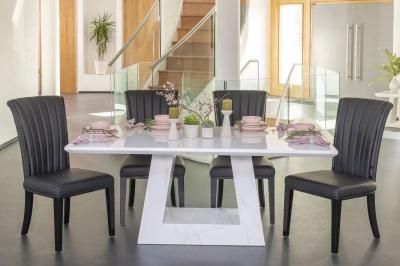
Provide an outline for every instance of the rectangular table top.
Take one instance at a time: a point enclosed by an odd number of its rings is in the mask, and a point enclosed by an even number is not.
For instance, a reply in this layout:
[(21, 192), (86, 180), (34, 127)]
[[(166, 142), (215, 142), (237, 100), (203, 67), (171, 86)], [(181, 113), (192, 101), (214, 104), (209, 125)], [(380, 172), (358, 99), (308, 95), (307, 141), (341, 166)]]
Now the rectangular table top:
[(304, 157), (308, 156), (319, 157), (332, 157), (337, 155), (337, 150), (332, 144), (326, 147), (310, 144), (293, 145), (288, 143), (284, 138), (280, 137), (276, 131), (269, 130), (261, 133), (243, 133), (234, 129), (231, 138), (220, 138), (220, 128), (217, 128), (213, 139), (204, 139), (200, 138), (194, 139), (186, 139), (182, 137), (177, 141), (168, 141), (167, 134), (159, 134), (142, 130), (133, 130), (129, 131), (121, 130), (120, 137), (111, 143), (96, 143), (75, 145), (70, 144), (65, 147), (65, 150), (70, 153), (103, 154), (163, 154), (167, 155), (184, 154), (209, 154), (220, 155), (243, 156), (297, 156)]

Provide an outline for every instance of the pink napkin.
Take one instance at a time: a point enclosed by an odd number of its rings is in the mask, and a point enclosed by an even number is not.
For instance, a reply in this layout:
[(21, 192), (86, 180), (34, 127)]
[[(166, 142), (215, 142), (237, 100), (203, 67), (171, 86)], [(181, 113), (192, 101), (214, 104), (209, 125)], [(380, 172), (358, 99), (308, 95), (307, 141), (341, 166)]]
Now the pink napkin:
[(109, 143), (114, 141), (115, 140), (115, 136), (110, 134), (82, 134), (72, 141), (72, 144), (79, 145), (79, 144), (98, 143)]
[(323, 137), (319, 135), (315, 135), (317, 136), (297, 136), (286, 140), (291, 144), (314, 144), (322, 146), (327, 146), (331, 144), (329, 141), (328, 141)]

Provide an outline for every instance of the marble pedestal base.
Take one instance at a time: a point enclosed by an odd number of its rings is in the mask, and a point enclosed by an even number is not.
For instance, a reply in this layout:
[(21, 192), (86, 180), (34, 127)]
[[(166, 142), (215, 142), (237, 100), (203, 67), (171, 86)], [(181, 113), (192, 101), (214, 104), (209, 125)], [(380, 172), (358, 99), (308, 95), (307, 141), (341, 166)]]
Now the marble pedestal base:
[(166, 244), (189, 245), (229, 245), (252, 246), (264, 246), (265, 243), (260, 212), (253, 167), (251, 156), (231, 156), (238, 209), (220, 208), (216, 209), (210, 208), (167, 208), (166, 204), (172, 180), (172, 172), (175, 159), (174, 155), (153, 155), (146, 192), (138, 240), (138, 244)]

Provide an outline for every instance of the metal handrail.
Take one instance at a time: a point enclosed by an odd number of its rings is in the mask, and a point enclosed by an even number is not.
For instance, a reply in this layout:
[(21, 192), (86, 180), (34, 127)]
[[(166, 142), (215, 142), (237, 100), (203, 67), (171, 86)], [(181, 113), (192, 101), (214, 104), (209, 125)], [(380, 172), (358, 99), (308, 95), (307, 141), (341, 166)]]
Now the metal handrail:
[[(291, 68), (285, 83), (284, 89), (280, 100), (279, 103), (276, 116), (276, 124), (278, 124), (281, 107), (283, 101), (286, 93), (290, 88), (290, 83), (291, 77), (295, 68), (299, 65), (301, 65), (302, 64), (294, 63)], [(289, 119), (289, 112), (290, 96), (290, 92), (289, 90), (288, 101), (288, 121)]]
[(165, 52), (163, 56), (161, 57), (155, 62), (154, 63), (151, 68), (153, 69), (159, 65), (162, 61), (177, 49), (185, 42), (202, 26), (203, 26), (206, 21), (215, 13), (216, 9), (215, 5), (189, 32), (182, 38), (172, 47), (166, 52)]
[(257, 63), (257, 77), (258, 85), (258, 89), (260, 89), (259, 85), (260, 81), (259, 76), (260, 78), (260, 64), (258, 59), (252, 59), (248, 60), (246, 64), (241, 68), (240, 73), (241, 75), (251, 63)]
[(134, 40), (144, 26), (147, 21), (151, 16), (154, 10), (159, 4), (159, 0), (157, 2), (156, 0), (144, 18), (136, 29), (133, 33), (128, 39), (122, 47), (117, 53), (111, 60), (108, 64), (108, 65), (110, 68), (121, 55), (129, 46)]

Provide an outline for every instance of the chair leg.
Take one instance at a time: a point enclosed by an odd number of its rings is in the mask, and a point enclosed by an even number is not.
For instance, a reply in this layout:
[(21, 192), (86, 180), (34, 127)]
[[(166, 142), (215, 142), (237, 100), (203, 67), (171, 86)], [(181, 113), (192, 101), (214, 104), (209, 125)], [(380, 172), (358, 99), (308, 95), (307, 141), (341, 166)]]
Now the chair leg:
[(380, 235), (377, 222), (375, 204), (375, 194), (371, 194), (367, 196), (367, 202), (369, 219), (371, 227), (373, 234), (374, 237), (378, 239), (380, 238)]
[(274, 177), (270, 177), (268, 180), (269, 199), (269, 203), (270, 219), (270, 224), (275, 224), (275, 192)]
[(264, 181), (265, 180), (261, 179), (256, 180), (258, 181), (258, 190), (260, 206), (261, 208), (265, 208), (265, 204), (264, 187)]
[(68, 224), (69, 223), (70, 213), (70, 197), (68, 197), (64, 199), (64, 224)]
[(283, 229), (283, 236), (289, 236), (290, 230), (291, 215), (292, 211), (293, 197), (293, 190), (285, 186), (284, 205), (284, 210)]
[(62, 232), (63, 212), (63, 199), (61, 198), (54, 198), (54, 223), (55, 243), (55, 251), (59, 253), (62, 249)]
[(178, 186), (179, 202), (179, 207), (184, 207), (185, 203), (184, 205), (185, 200), (184, 195), (185, 188), (184, 187), (184, 177), (179, 177), (178, 180)]
[(218, 179), (218, 185), (217, 202), (217, 206), (218, 208), (222, 207), (223, 197), (224, 183), (224, 179)]
[(22, 227), (21, 234), (24, 235), (28, 233), (31, 220), (33, 205), (33, 193), (26, 191), (25, 192), (25, 206), (23, 223)]
[(133, 179), (131, 179), (129, 180), (130, 184), (129, 189), (129, 194), (128, 205), (130, 208), (134, 206), (135, 190), (135, 181), (137, 180)]
[(211, 208), (216, 208), (217, 194), (217, 185), (218, 179), (214, 178), (211, 178), (210, 181), (211, 185), (210, 198), (211, 204)]
[(331, 200), (332, 207), (332, 211), (331, 238), (331, 252), (336, 254), (337, 252), (338, 254), (339, 241), (340, 229), (341, 209), (342, 201), (340, 200)]
[(114, 198), (114, 188), (113, 187), (105, 189), (106, 199), (107, 212), (108, 224), (109, 235), (112, 236), (116, 235), (115, 234), (115, 217)]
[(120, 225), (123, 226), (125, 225), (125, 211), (126, 193), (126, 188), (127, 178), (121, 176), (120, 179)]
[(176, 196), (175, 191), (174, 178), (172, 178), (171, 185), (170, 198), (171, 196), (171, 205), (174, 207), (176, 207)]

